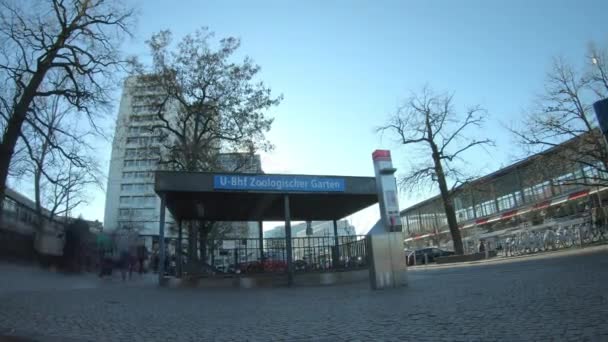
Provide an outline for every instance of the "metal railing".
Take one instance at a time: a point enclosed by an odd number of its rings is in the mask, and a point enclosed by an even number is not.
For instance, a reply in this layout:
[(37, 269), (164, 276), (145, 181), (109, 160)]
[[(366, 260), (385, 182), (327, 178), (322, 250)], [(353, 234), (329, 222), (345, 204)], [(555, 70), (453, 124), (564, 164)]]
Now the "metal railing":
[[(206, 256), (201, 271), (206, 272), (233, 274), (278, 273), (287, 272), (287, 251), (285, 238), (266, 238), (262, 241), (264, 249), (260, 249), (260, 239), (228, 239), (208, 241)], [(367, 267), (367, 252), (365, 236), (340, 236), (336, 238), (332, 236), (325, 236), (321, 237), (297, 237), (291, 239), (292, 259), (292, 266), (295, 273), (323, 271), (347, 270)], [(172, 246), (178, 246), (172, 238), (169, 244), (169, 260), (177, 260), (177, 250)], [(187, 237), (182, 240), (182, 265), (187, 264)], [(201, 260), (199, 250), (197, 246), (197, 259)]]

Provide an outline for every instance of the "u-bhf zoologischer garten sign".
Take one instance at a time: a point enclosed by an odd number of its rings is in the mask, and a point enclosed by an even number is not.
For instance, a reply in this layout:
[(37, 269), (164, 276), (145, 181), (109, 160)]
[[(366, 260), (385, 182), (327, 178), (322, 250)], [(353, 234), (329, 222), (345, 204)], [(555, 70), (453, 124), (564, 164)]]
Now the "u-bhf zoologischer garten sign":
[(345, 182), (343, 178), (333, 178), (309, 176), (286, 176), (258, 175), (254, 176), (242, 175), (214, 175), (214, 189), (235, 190), (291, 191), (296, 192), (345, 192)]

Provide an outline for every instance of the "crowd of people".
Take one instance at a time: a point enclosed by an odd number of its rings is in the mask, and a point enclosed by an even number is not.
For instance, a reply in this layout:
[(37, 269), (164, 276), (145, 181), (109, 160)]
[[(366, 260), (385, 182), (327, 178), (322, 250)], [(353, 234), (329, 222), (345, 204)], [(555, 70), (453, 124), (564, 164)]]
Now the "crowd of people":
[[(99, 234), (97, 241), (97, 250), (99, 254), (99, 276), (102, 277), (107, 275), (111, 275), (114, 269), (119, 269), (123, 280), (132, 278), (134, 272), (141, 274), (146, 273), (146, 262), (150, 257), (150, 253), (145, 245), (143, 240), (136, 234), (129, 232), (118, 232), (111, 235), (105, 234)], [(152, 255), (152, 261), (157, 260), (159, 256)]]

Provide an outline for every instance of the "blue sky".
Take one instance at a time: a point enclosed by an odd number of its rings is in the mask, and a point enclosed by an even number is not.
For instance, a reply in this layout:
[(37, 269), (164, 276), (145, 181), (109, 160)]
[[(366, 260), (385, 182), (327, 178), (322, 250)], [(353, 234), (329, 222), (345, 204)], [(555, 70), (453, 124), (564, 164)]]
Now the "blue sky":
[[(496, 140), (497, 147), (489, 153), (470, 154), (472, 167), (487, 172), (509, 163), (519, 152), (502, 125), (520, 119), (520, 114), (542, 90), (543, 79), (553, 56), (563, 56), (575, 63), (583, 63), (586, 45), (593, 40), (605, 46), (608, 42), (608, 32), (605, 25), (608, 1), (386, 1), (202, 1), (147, 1), (139, 0), (140, 16), (134, 39), (126, 43), (127, 52), (145, 57), (147, 52), (143, 42), (154, 32), (168, 27), (178, 37), (206, 25), (220, 37), (235, 36), (243, 39), (240, 54), (250, 56), (262, 67), (261, 78), (275, 93), (284, 95), (284, 102), (270, 113), (277, 119), (268, 137), (276, 146), (275, 152), (263, 156), (263, 167), (266, 172), (373, 176), (371, 152), (379, 147), (393, 149), (393, 161), (404, 172), (412, 155), (385, 136), (382, 140), (373, 129), (382, 124), (408, 94), (426, 84), (439, 91), (454, 91), (457, 108), (463, 109), (468, 105), (479, 104), (488, 110), (491, 119), (483, 133)], [(89, 206), (78, 209), (86, 218), (103, 219), (104, 193), (98, 190)], [(366, 231), (379, 215), (375, 207), (351, 218), (360, 232)], [(401, 208), (436, 193), (430, 190), (420, 194), (401, 194)], [(99, 151), (108, 163), (110, 156), (110, 146), (107, 142)]]

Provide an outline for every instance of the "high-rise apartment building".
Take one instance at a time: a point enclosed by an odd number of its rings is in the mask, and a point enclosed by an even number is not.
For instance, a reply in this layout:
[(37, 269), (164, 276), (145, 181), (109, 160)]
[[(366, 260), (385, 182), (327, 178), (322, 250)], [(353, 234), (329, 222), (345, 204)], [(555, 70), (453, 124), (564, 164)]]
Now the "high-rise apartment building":
[[(154, 107), (149, 105), (159, 94), (153, 85), (143, 82), (138, 77), (130, 77), (125, 80), (118, 113), (112, 149), (106, 194), (104, 225), (108, 230), (123, 229), (133, 229), (138, 230), (140, 235), (148, 237), (146, 244), (150, 247), (158, 234), (160, 207), (160, 200), (154, 191), (154, 172), (158, 167), (158, 162), (160, 158), (161, 146), (159, 139), (149, 128), (157, 122), (157, 117), (153, 111)], [(242, 155), (236, 154), (221, 154), (219, 160), (225, 171), (231, 171), (235, 169), (234, 165), (239, 164), (238, 172), (262, 172), (260, 159), (257, 155), (243, 163)], [(171, 236), (172, 217), (167, 213), (168, 234)], [(169, 119), (173, 116), (169, 113), (165, 117)]]

